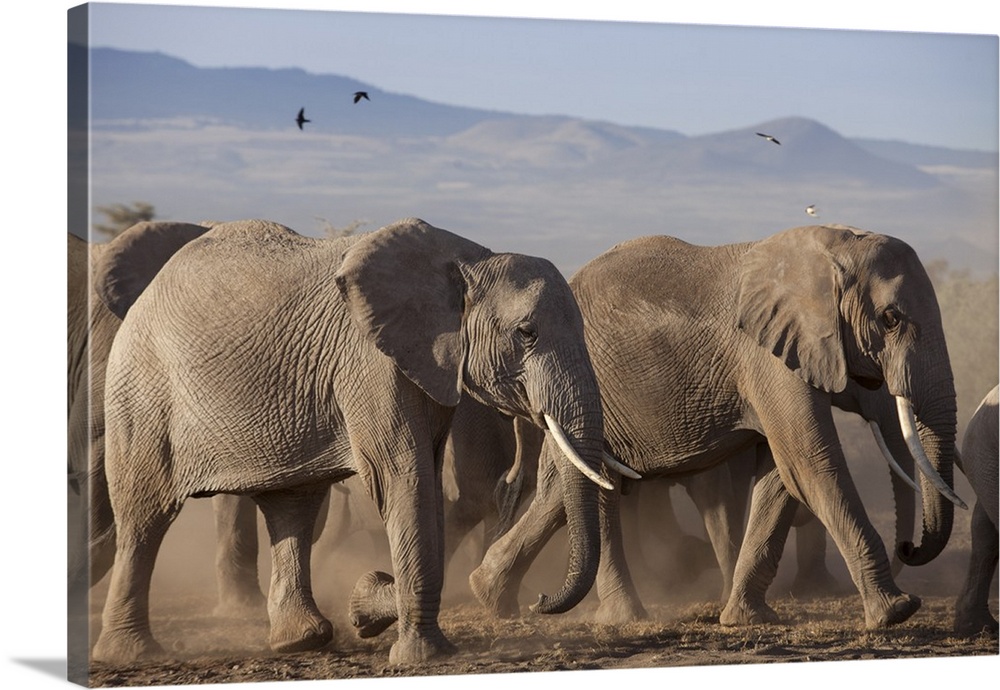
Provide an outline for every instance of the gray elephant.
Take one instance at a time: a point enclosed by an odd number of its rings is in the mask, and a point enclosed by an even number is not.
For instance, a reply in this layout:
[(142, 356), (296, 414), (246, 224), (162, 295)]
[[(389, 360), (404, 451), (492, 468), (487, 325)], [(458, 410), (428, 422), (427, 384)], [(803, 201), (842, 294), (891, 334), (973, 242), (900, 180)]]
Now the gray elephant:
[(71, 602), (82, 605), (85, 612), (87, 590), (103, 578), (114, 561), (115, 533), (104, 470), (104, 447), (105, 421), (103, 404), (105, 375), (108, 355), (121, 322), (120, 318), (109, 310), (93, 290), (89, 279), (92, 264), (100, 262), (105, 253), (119, 251), (127, 247), (134, 257), (133, 273), (125, 279), (134, 281), (132, 289), (139, 290), (186, 243), (208, 231), (208, 226), (169, 222), (142, 222), (130, 228), (108, 243), (90, 243), (72, 234), (68, 234), (68, 309), (67, 320), (68, 370), (68, 478), (72, 508), (69, 515), (76, 515), (80, 533), (70, 540), (68, 554), (68, 585)]
[[(115, 531), (104, 468), (104, 388), (107, 359), (122, 318), (111, 312), (90, 285), (91, 265), (99, 263), (106, 252), (127, 252), (134, 263), (130, 268), (131, 289), (139, 293), (179, 248), (208, 231), (213, 222), (195, 224), (165, 221), (146, 221), (135, 224), (107, 243), (91, 243), (68, 233), (68, 470), (70, 514), (78, 517), (68, 548), (68, 596), (76, 614), (87, 615), (87, 590), (102, 580), (113, 565), (115, 549)], [(220, 495), (213, 498), (217, 537), (216, 559), (219, 602), (215, 610), (218, 615), (242, 617), (264, 609), (265, 601), (258, 584), (256, 506), (247, 497)]]
[(954, 627), (955, 632), (969, 636), (985, 631), (995, 637), (998, 633), (998, 622), (991, 614), (988, 603), (992, 583), (998, 564), (998, 478), (998, 387), (995, 386), (984, 398), (967, 426), (962, 445), (961, 468), (968, 479), (977, 498), (971, 519), (972, 545), (968, 570), (957, 600)]
[(597, 485), (612, 486), (602, 475), (603, 420), (597, 383), (583, 339), (583, 322), (568, 285), (549, 261), (513, 254), (501, 254), (412, 218), (362, 236), (318, 241), (266, 220), (222, 223), (181, 249), (137, 297), (121, 274), (132, 264), (127, 252), (107, 253), (95, 268), (95, 286), (110, 310), (124, 318), (109, 355), (106, 385), (106, 471), (117, 532), (116, 559), (94, 659), (122, 662), (160, 653), (149, 626), (148, 601), (151, 572), (162, 537), (187, 497), (228, 493), (250, 496), (263, 512), (271, 540), (272, 577), (268, 600), (271, 646), (279, 651), (314, 648), (330, 642), (332, 629), (311, 598), (309, 567), (310, 542), (319, 507), (331, 483), (359, 474), (386, 524), (395, 578), (382, 574), (375, 578), (393, 592), (399, 623), (390, 663), (418, 662), (455, 650), (438, 626), (443, 560), (441, 452), (453, 411), (463, 393), (544, 427), (559, 441), (560, 457), (554, 460), (565, 493), (571, 548), (571, 569), (562, 588), (539, 607), (543, 612), (558, 613), (575, 605), (593, 586), (599, 552)]
[[(730, 595), (755, 469), (756, 448), (749, 447), (726, 461), (702, 471), (678, 477), (622, 482), (622, 507), (623, 549), (611, 548), (599, 567), (598, 580), (608, 591), (636, 591), (632, 581), (616, 581), (631, 571), (624, 563), (614, 564), (615, 559), (628, 553), (628, 563), (643, 569), (643, 581), (655, 579), (670, 588), (694, 579), (705, 569), (721, 569), (723, 602)], [(474, 526), (485, 522), (489, 544), (508, 529), (516, 507), (527, 499), (536, 474), (538, 444), (530, 430), (516, 439), (514, 422), (491, 408), (463, 401), (456, 411), (446, 448), (460, 447), (464, 452), (446, 454), (446, 473), (454, 465), (455, 500), (446, 502), (446, 550), (450, 553)], [(902, 477), (912, 472), (913, 462), (900, 430), (893, 401), (883, 387), (874, 392), (850, 381), (844, 391), (831, 398), (835, 406), (855, 413), (870, 422), (878, 444), (897, 473), (892, 475), (897, 517), (896, 543), (912, 539), (915, 505), (913, 488)], [(841, 591), (841, 586), (826, 567), (826, 532), (821, 523), (801, 504), (795, 518), (798, 560), (792, 591), (801, 596)], [(701, 514), (710, 543), (684, 533), (674, 515), (668, 488), (679, 483)], [(499, 595), (488, 597), (486, 604), (499, 616), (514, 616), (519, 612), (516, 595), (520, 588), (519, 571), (507, 573)], [(644, 557), (644, 542), (664, 553), (654, 570)], [(600, 617), (607, 622), (624, 622), (621, 612), (602, 607)], [(522, 465), (528, 474), (511, 472), (511, 465)], [(893, 573), (902, 567), (899, 559), (893, 558)], [(514, 460), (518, 449), (527, 459)]]
[[(764, 600), (799, 501), (816, 515), (832, 536), (862, 597), (868, 628), (902, 623), (920, 607), (920, 600), (895, 586), (884, 544), (870, 522), (846, 466), (831, 412), (832, 403), (852, 383), (874, 390), (884, 387), (893, 402), (904, 443), (922, 472), (923, 521), (920, 545), (904, 540), (895, 548), (903, 564), (920, 565), (936, 557), (950, 538), (954, 504), (964, 505), (951, 488), (955, 456), (956, 408), (953, 380), (937, 302), (930, 280), (913, 249), (898, 239), (845, 227), (815, 226), (790, 229), (758, 242), (706, 248), (661, 235), (621, 243), (582, 268), (570, 281), (584, 317), (587, 344), (599, 381), (605, 417), (606, 444), (611, 454), (646, 477), (671, 476), (706, 469), (754, 446), (755, 481), (745, 539), (735, 567), (733, 590), (719, 621), (732, 626), (778, 619)], [(469, 581), (480, 600), (495, 609), (509, 573), (522, 571), (557, 522), (559, 499), (552, 472), (540, 467), (536, 499), (513, 528), (493, 545)], [(629, 619), (643, 614), (635, 592), (619, 585), (630, 582), (622, 553), (617, 492), (602, 491), (602, 571), (596, 583), (608, 620)]]

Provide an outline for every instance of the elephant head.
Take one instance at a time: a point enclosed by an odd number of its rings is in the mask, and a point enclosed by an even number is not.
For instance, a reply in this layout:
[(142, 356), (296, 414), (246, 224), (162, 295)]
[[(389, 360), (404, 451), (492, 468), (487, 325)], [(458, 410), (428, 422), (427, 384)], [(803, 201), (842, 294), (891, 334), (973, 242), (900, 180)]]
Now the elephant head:
[(455, 234), (409, 219), (362, 238), (347, 251), (335, 278), (354, 321), (368, 339), (411, 380), (442, 406), (456, 406), (464, 390), (480, 402), (526, 420), (551, 433), (575, 468), (562, 467), (571, 544), (569, 573), (562, 589), (542, 607), (547, 613), (571, 609), (589, 590), (596, 574), (599, 542), (596, 483), (611, 488), (602, 475), (603, 419), (597, 382), (584, 341), (582, 316), (566, 280), (548, 260), (514, 254), (494, 253)]
[(897, 555), (907, 565), (919, 565), (936, 558), (949, 539), (953, 518), (953, 503), (965, 507), (952, 490), (956, 427), (956, 400), (952, 374), (937, 300), (930, 279), (913, 249), (899, 239), (843, 227), (801, 227), (782, 232), (754, 245), (747, 254), (739, 287), (738, 326), (812, 386), (835, 394), (844, 390), (850, 381), (872, 389), (884, 386), (895, 399), (902, 433), (921, 473), (923, 500), (923, 533), (919, 547), (906, 540), (897, 545)]

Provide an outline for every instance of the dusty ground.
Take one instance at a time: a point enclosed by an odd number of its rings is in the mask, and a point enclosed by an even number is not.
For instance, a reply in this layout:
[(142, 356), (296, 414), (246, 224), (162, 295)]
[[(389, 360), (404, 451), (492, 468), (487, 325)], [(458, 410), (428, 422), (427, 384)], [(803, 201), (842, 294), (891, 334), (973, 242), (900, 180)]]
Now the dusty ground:
[[(653, 620), (617, 628), (590, 623), (596, 604), (593, 594), (571, 613), (548, 617), (529, 615), (517, 620), (493, 620), (471, 599), (464, 579), (471, 567), (460, 559), (450, 568), (440, 626), (461, 651), (452, 657), (414, 669), (388, 666), (388, 650), (395, 638), (395, 626), (373, 641), (356, 638), (346, 619), (347, 591), (362, 571), (387, 566), (368, 535), (359, 535), (351, 550), (330, 556), (319, 550), (314, 561), (314, 589), (319, 606), (335, 625), (336, 639), (322, 651), (277, 656), (267, 648), (267, 621), (262, 618), (243, 620), (216, 618), (211, 612), (216, 600), (211, 564), (212, 530), (184, 531), (183, 521), (164, 552), (179, 551), (200, 556), (158, 563), (151, 594), (151, 620), (154, 634), (172, 660), (115, 667), (95, 662), (92, 667), (92, 686), (129, 686), (247, 682), (300, 679), (363, 678), (590, 669), (613, 669), (832, 660), (945, 657), (999, 654), (997, 640), (955, 638), (950, 633), (954, 599), (967, 553), (962, 533), (933, 566), (907, 570), (897, 579), (903, 588), (923, 598), (923, 608), (905, 624), (881, 632), (865, 632), (859, 596), (848, 588), (844, 595), (805, 599), (788, 596), (787, 586), (795, 561), (787, 552), (769, 598), (784, 624), (740, 629), (722, 628), (717, 621), (721, 606), (714, 602), (722, 579), (710, 571), (684, 590), (667, 590), (644, 581), (638, 584)], [(521, 598), (523, 612), (539, 591), (554, 591), (566, 562), (559, 555), (529, 571)], [(91, 643), (99, 630), (106, 582), (94, 589), (91, 604)], [(827, 555), (832, 572), (846, 582), (846, 571), (835, 552)], [(187, 516), (190, 525), (204, 525), (210, 514)], [(261, 582), (267, 583), (266, 556), (261, 556)], [(997, 615), (996, 585), (990, 608)]]
[(577, 614), (560, 617), (530, 617), (512, 621), (484, 621), (481, 609), (471, 603), (448, 607), (441, 619), (443, 630), (461, 650), (453, 657), (417, 668), (390, 667), (387, 662), (394, 629), (371, 641), (357, 639), (342, 625), (333, 644), (320, 651), (287, 655), (275, 655), (266, 648), (267, 624), (263, 621), (217, 620), (204, 612), (211, 609), (212, 600), (177, 601), (172, 613), (162, 609), (152, 622), (159, 641), (177, 657), (171, 661), (115, 667), (95, 663), (91, 680), (94, 686), (121, 686), (428, 675), (629, 668), (806, 661), (997, 655), (997, 641), (984, 638), (962, 639), (950, 635), (951, 600), (941, 597), (926, 598), (922, 610), (906, 624), (886, 631), (866, 632), (857, 625), (862, 615), (858, 598), (852, 596), (800, 601), (784, 599), (773, 602), (785, 624), (734, 630), (718, 626), (718, 607), (712, 604), (679, 606), (657, 605), (651, 612), (656, 620), (614, 628), (586, 622), (587, 607)]

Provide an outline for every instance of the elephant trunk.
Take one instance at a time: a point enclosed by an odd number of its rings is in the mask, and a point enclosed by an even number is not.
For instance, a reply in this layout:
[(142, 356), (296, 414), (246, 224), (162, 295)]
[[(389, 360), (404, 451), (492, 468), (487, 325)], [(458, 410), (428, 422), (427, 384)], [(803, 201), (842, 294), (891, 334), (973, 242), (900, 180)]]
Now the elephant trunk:
[[(897, 545), (897, 555), (907, 565), (914, 566), (926, 564), (938, 556), (948, 542), (953, 522), (954, 506), (967, 507), (954, 493), (953, 468), (956, 456), (956, 417), (954, 394), (938, 398), (931, 404), (924, 404), (916, 418), (908, 402), (897, 398), (901, 429), (920, 472), (923, 506), (922, 535), (918, 546), (906, 540)], [(953, 390), (949, 384), (946, 390)]]
[(598, 485), (609, 486), (607, 476), (602, 475), (604, 436), (600, 399), (595, 377), (584, 378), (554, 389), (562, 392), (559, 402), (540, 402), (547, 431), (542, 453), (557, 465), (560, 477), (567, 523), (569, 549), (568, 570), (563, 586), (552, 597), (542, 594), (531, 610), (546, 614), (566, 612), (577, 605), (591, 589), (595, 580), (600, 556), (600, 539)]

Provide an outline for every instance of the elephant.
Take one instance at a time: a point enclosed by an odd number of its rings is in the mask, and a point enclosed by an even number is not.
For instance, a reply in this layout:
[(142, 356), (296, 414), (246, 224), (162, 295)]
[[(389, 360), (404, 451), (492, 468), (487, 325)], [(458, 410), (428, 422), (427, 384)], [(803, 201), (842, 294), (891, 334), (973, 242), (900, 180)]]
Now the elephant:
[[(754, 475), (754, 447), (750, 448), (715, 466), (686, 476), (623, 482), (622, 525), (625, 535), (623, 549), (629, 549), (628, 562), (645, 569), (645, 580), (670, 578), (664, 585), (671, 588), (693, 580), (705, 569), (721, 569), (723, 581), (722, 600), (728, 599), (745, 522), (748, 501)], [(508, 529), (513, 506), (525, 503), (531, 491), (520, 485), (524, 482), (533, 483), (537, 472), (537, 443), (530, 432), (515, 440), (514, 422), (491, 408), (464, 400), (456, 411), (446, 448), (445, 473), (454, 465), (455, 500), (446, 504), (446, 549), (450, 554), (471, 529), (483, 521), (488, 537), (485, 547)], [(908, 483), (899, 477), (913, 471), (913, 461), (901, 433), (892, 400), (883, 388), (873, 392), (849, 380), (845, 390), (831, 399), (834, 406), (857, 414), (870, 422), (877, 442), (890, 463), (900, 468), (891, 476), (896, 507), (896, 543), (912, 539), (914, 519), (914, 493)], [(798, 562), (791, 590), (799, 596), (841, 591), (841, 586), (826, 567), (826, 532), (821, 523), (801, 504), (795, 517)], [(680, 484), (701, 514), (710, 543), (683, 532), (674, 514), (668, 487)], [(518, 615), (516, 593), (520, 588), (514, 573), (508, 573), (501, 596), (486, 600), (493, 612), (502, 616)], [(658, 572), (645, 563), (642, 542), (649, 542), (667, 553)], [(509, 475), (513, 463), (529, 470), (515, 485)], [(894, 556), (891, 570), (897, 575), (903, 564)], [(597, 581), (603, 581), (601, 574), (611, 561), (602, 561)], [(631, 583), (617, 583), (613, 588), (626, 587), (635, 590)], [(521, 449), (523, 459), (514, 460), (515, 449)], [(460, 453), (447, 452), (453, 447), (468, 449)], [(622, 564), (610, 572), (628, 572)], [(625, 553), (612, 549), (612, 557)], [(624, 622), (609, 616), (608, 622)]]
[[(831, 534), (861, 595), (867, 628), (900, 624), (920, 608), (920, 599), (897, 588), (885, 547), (869, 519), (848, 470), (830, 409), (851, 384), (876, 392), (894, 408), (903, 442), (921, 472), (923, 508), (920, 544), (905, 538), (894, 549), (904, 565), (921, 565), (938, 556), (950, 537), (955, 505), (966, 507), (952, 489), (956, 426), (955, 390), (937, 300), (924, 267), (911, 247), (899, 239), (844, 226), (806, 226), (785, 230), (759, 241), (713, 247), (695, 245), (667, 236), (649, 236), (620, 243), (583, 267), (569, 280), (584, 318), (586, 342), (600, 384), (607, 452), (646, 478), (675, 477), (704, 470), (738, 454), (753, 461), (756, 476), (745, 537), (736, 562), (732, 591), (719, 619), (725, 626), (777, 621), (763, 594), (773, 578), (798, 501), (805, 505)], [(469, 579), (475, 594), (489, 609), (497, 611), (511, 573), (523, 572), (561, 517), (559, 491), (553, 473), (540, 465), (535, 500), (512, 529), (494, 543)], [(629, 620), (643, 615), (623, 557), (618, 491), (601, 491), (601, 564), (597, 587), (605, 620)]]
[(998, 388), (996, 385), (983, 399), (967, 426), (963, 439), (960, 465), (977, 498), (971, 518), (972, 547), (966, 576), (956, 602), (954, 629), (959, 635), (970, 636), (986, 632), (995, 637), (998, 633), (998, 623), (989, 610), (988, 600), (998, 561), (998, 475)]
[[(102, 580), (112, 567), (115, 550), (115, 529), (104, 469), (104, 388), (107, 359), (122, 319), (108, 308), (90, 284), (91, 267), (107, 252), (116, 252), (127, 246), (134, 262), (132, 280), (138, 280), (131, 288), (138, 293), (181, 246), (207, 232), (215, 222), (207, 221), (196, 224), (167, 221), (144, 221), (135, 224), (107, 243), (90, 243), (68, 232), (68, 482), (71, 493), (69, 515), (75, 519), (74, 529), (83, 531), (70, 539), (68, 553), (68, 598), (82, 616), (86, 614), (88, 589)], [(258, 584), (256, 506), (246, 497), (219, 495), (213, 498), (217, 537), (216, 557), (218, 601), (215, 611), (218, 615), (243, 617), (264, 608), (265, 601)]]
[[(105, 383), (106, 473), (117, 533), (115, 562), (93, 659), (119, 663), (163, 654), (150, 629), (148, 606), (150, 576), (161, 540), (186, 499), (226, 493), (250, 497), (263, 513), (271, 543), (272, 575), (267, 601), (271, 648), (282, 652), (318, 648), (332, 640), (332, 628), (312, 599), (309, 569), (310, 542), (319, 507), (331, 484), (358, 474), (386, 525), (394, 573), (368, 573), (360, 580), (391, 594), (400, 623), (389, 653), (390, 664), (416, 663), (455, 651), (438, 624), (443, 563), (441, 452), (454, 409), (464, 394), (545, 428), (559, 448), (553, 462), (564, 490), (571, 548), (570, 570), (561, 588), (538, 607), (544, 613), (559, 613), (575, 606), (593, 585), (599, 554), (598, 486), (613, 487), (603, 455), (603, 417), (597, 381), (584, 340), (583, 321), (568, 283), (549, 260), (497, 252), (413, 217), (363, 235), (337, 239), (311, 239), (271, 221), (250, 220), (218, 224), (180, 249), (138, 295), (125, 278), (132, 261), (127, 251), (106, 253), (94, 269), (95, 288), (109, 309), (123, 319), (109, 356)], [(365, 620), (351, 622), (364, 634)]]
[[(113, 342), (122, 320), (107, 308), (92, 288), (89, 279), (92, 264), (101, 261), (104, 254), (129, 246), (136, 260), (134, 279), (141, 275), (151, 278), (181, 246), (209, 230), (206, 225), (157, 221), (138, 223), (107, 243), (90, 243), (68, 232), (67, 261), (68, 312), (67, 318), (68, 370), (68, 483), (71, 494), (71, 515), (83, 533), (70, 539), (68, 553), (68, 585), (70, 601), (85, 608), (87, 590), (103, 578), (113, 563), (115, 538), (114, 525), (104, 471), (104, 446), (105, 422), (103, 402), (106, 363)], [(142, 290), (140, 281), (133, 289)]]

